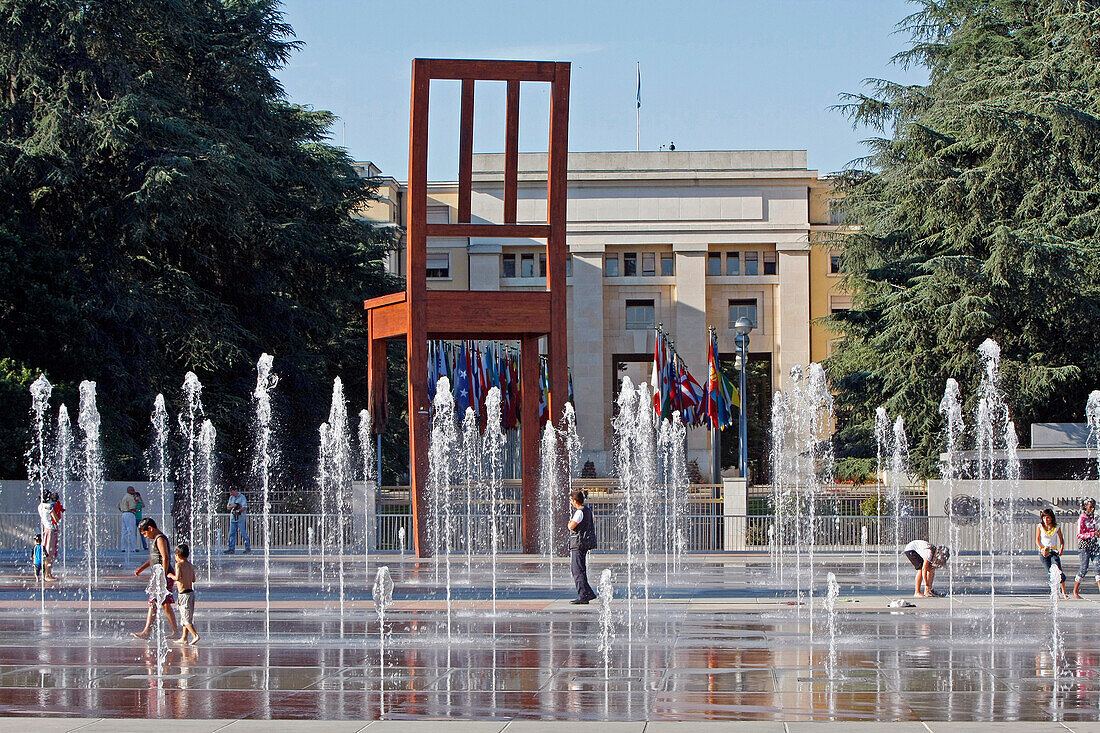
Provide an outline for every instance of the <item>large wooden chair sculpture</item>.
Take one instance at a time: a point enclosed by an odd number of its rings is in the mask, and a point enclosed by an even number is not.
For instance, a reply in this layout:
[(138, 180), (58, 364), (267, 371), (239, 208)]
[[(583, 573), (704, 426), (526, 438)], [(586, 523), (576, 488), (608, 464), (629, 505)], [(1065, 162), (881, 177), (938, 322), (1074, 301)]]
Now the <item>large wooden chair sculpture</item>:
[[(404, 337), (407, 343), (408, 404), (411, 465), (410, 479), (415, 551), (422, 557), (430, 553), (425, 532), (429, 519), (425, 489), (428, 473), (429, 405), (427, 394), (427, 346), (429, 339), (464, 339), (517, 340), (521, 343), (522, 543), (525, 552), (537, 552), (539, 514), (537, 510), (539, 438), (539, 338), (548, 337), (550, 395), (549, 414), (557, 421), (568, 398), (566, 308), (567, 137), (570, 64), (557, 62), (415, 59), (412, 66), (411, 118), (406, 230), (406, 291), (365, 301), (370, 342), (369, 361), (370, 404), (376, 409), (385, 401), (386, 340)], [(521, 292), (428, 290), (426, 280), (426, 242), (428, 236), (523, 238), (545, 239), (547, 250), (547, 290)], [(475, 223), (471, 221), (474, 96), (476, 80), (507, 82), (503, 224)], [(461, 80), (458, 212), (456, 224), (427, 224), (427, 171), (429, 88), (431, 79)], [(524, 82), (550, 83), (550, 109), (546, 224), (517, 224), (520, 83)]]

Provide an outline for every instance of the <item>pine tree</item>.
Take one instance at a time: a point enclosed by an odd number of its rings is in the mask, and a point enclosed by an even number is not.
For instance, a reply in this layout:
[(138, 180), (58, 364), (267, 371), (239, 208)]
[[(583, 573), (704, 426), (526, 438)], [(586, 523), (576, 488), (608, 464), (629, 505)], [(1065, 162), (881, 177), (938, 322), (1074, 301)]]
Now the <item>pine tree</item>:
[(194, 370), (205, 385), (205, 402), (233, 458), (243, 458), (255, 361), (263, 350), (276, 355), (289, 464), (307, 467), (334, 375), (343, 373), (353, 400), (366, 403), (356, 388), (364, 371), (362, 299), (398, 289), (381, 265), (392, 235), (352, 216), (373, 196), (371, 186), (357, 175), (344, 151), (328, 143), (332, 114), (290, 103), (274, 74), (298, 47), (274, 0), (0, 0), (0, 282), (0, 361), (0, 414), (4, 414), (0, 472), (16, 476), (23, 459), (10, 449), (25, 438), (26, 377), (44, 371), (73, 409), (76, 383), (83, 379), (97, 380), (115, 475), (140, 476), (154, 394), (177, 400), (184, 371)]
[(919, 10), (900, 23), (913, 42), (896, 60), (928, 69), (928, 84), (906, 85), (871, 79), (868, 94), (847, 95), (843, 108), (856, 125), (871, 125), (885, 134), (869, 142), (869, 155), (838, 177), (839, 206), (846, 216), (848, 228), (826, 246), (840, 250), (845, 283), (854, 294), (854, 308), (831, 319), (847, 336), (827, 365), (839, 389), (839, 452), (854, 461), (874, 456), (873, 411), (879, 404), (907, 419), (915, 466), (923, 475), (933, 475), (944, 429), (937, 408), (947, 377), (957, 377), (965, 392), (973, 392), (980, 376), (976, 347), (988, 337), (1001, 344), (1006, 395), (1023, 442), (1028, 424), (1038, 421), (1081, 421), (1087, 392), (1100, 384), (1100, 47), (1100, 5), (1094, 0), (919, 0)]

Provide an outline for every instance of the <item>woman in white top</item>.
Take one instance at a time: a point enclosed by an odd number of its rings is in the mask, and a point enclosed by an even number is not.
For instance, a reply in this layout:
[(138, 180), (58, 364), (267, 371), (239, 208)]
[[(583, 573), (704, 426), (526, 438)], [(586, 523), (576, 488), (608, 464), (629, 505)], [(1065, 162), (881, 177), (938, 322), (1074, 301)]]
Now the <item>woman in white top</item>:
[(1049, 576), (1052, 564), (1057, 565), (1061, 578), (1060, 582), (1062, 598), (1068, 598), (1065, 586), (1066, 577), (1062, 569), (1060, 557), (1064, 549), (1064, 537), (1052, 510), (1048, 508), (1041, 511), (1040, 516), (1040, 522), (1036, 529), (1036, 543), (1039, 549), (1040, 556)]
[(944, 566), (951, 555), (950, 549), (946, 547), (935, 547), (925, 540), (914, 540), (906, 545), (903, 554), (911, 563), (916, 571), (914, 597), (930, 597), (941, 595), (933, 590), (932, 586), (936, 569)]

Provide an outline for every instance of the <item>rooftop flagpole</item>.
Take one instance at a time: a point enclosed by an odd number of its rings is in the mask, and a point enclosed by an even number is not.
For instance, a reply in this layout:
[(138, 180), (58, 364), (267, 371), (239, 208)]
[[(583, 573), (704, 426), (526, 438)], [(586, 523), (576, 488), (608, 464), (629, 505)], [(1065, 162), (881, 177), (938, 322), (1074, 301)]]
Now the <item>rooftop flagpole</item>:
[(636, 105), (636, 151), (640, 152), (640, 116), (641, 98), (640, 94), (641, 90), (640, 67), (640, 61), (635, 64), (637, 64), (637, 82)]

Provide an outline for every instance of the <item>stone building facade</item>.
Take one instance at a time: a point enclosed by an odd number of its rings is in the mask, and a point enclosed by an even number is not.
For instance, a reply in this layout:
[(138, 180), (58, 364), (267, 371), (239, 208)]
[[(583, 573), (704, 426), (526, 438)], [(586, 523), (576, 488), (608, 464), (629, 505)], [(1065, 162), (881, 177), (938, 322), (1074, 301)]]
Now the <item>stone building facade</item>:
[[(850, 305), (835, 273), (836, 262), (827, 249), (810, 245), (813, 232), (837, 229), (829, 211), (830, 183), (806, 167), (806, 151), (610, 152), (569, 154), (568, 281), (569, 354), (585, 460), (592, 460), (601, 475), (608, 469), (613, 436), (610, 425), (614, 394), (621, 375), (648, 380), (656, 324), (662, 324), (697, 379), (705, 381), (707, 326), (717, 327), (720, 351), (733, 358), (733, 323), (742, 314), (757, 324), (750, 336), (750, 360), (766, 360), (772, 390), (781, 389), (792, 366), (826, 358), (833, 335), (814, 320)], [(546, 287), (542, 241), (469, 238), (428, 240), (429, 287), (480, 290), (537, 289)], [(482, 154), (474, 156), (473, 221), (500, 223), (503, 215), (503, 154)], [(520, 155), (518, 222), (545, 222), (546, 191), (545, 154)], [(379, 182), (380, 199), (363, 212), (364, 218), (401, 226), (404, 210), (403, 185), (365, 162), (359, 169)], [(429, 185), (429, 223), (456, 221), (457, 184), (439, 181)], [(689, 458), (709, 466), (711, 437), (704, 430), (691, 430), (688, 437)], [(393, 253), (390, 270), (403, 273), (403, 252)]]

